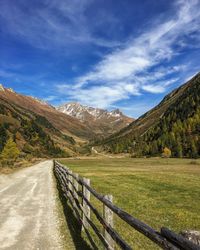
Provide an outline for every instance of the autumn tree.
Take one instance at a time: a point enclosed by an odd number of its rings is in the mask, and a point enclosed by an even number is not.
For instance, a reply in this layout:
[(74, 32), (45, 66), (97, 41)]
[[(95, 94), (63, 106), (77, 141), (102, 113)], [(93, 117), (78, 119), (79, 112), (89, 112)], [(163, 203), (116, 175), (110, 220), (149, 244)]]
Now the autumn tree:
[(20, 152), (16, 144), (13, 140), (12, 138), (9, 138), (5, 145), (1, 154), (1, 158), (2, 160), (7, 162), (8, 164), (11, 163), (16, 160), (19, 156)]
[(170, 149), (166, 147), (163, 149), (162, 156), (163, 157), (167, 158), (171, 157), (171, 153), (172, 154)]

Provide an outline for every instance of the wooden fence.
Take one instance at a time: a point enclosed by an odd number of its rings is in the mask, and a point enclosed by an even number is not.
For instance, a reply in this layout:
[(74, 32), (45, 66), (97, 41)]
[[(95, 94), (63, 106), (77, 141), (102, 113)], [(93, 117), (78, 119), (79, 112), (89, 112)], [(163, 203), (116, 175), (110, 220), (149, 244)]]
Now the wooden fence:
[[(79, 177), (78, 174), (72, 172), (70, 169), (56, 161), (54, 161), (54, 173), (59, 184), (62, 190), (63, 194), (70, 203), (76, 216), (78, 220), (81, 224), (83, 229), (86, 233), (94, 249), (99, 249), (92, 237), (89, 231), (91, 227), (105, 248), (106, 249), (113, 250), (117, 244), (121, 249), (125, 249), (129, 250), (133, 248), (116, 232), (116, 231), (113, 227), (113, 212), (118, 216), (125, 222), (131, 226), (136, 230), (148, 238), (163, 249), (178, 250), (178, 249), (189, 250), (200, 250), (200, 247), (196, 245), (192, 242), (166, 228), (162, 227), (159, 233), (149, 226), (139, 220), (135, 218), (112, 203), (112, 195), (107, 195), (105, 196), (98, 193), (90, 186), (90, 180), (85, 178)], [(102, 203), (103, 207), (103, 216), (94, 206), (90, 201), (91, 194)], [(103, 228), (103, 233), (100, 231), (92, 220), (90, 215), (92, 211), (97, 219), (101, 224)]]

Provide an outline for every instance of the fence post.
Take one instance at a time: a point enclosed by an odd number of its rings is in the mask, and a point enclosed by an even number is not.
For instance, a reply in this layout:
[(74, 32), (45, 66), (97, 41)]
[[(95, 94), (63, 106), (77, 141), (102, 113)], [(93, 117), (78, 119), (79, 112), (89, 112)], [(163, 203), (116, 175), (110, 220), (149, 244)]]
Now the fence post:
[[(68, 182), (68, 186), (69, 190), (73, 191), (72, 190), (72, 184), (71, 183), (73, 179), (72, 175), (71, 177), (72, 171), (70, 170), (68, 170), (68, 174), (69, 172), (68, 177), (69, 181)], [(71, 198), (72, 198), (71, 192), (68, 193)]]
[[(103, 213), (105, 221), (106, 221), (112, 228), (114, 224), (113, 221), (113, 211), (109, 209), (106, 205), (103, 205)], [(107, 233), (105, 229), (104, 230), (104, 235), (106, 240), (111, 248), (112, 249), (114, 249), (114, 241), (111, 236)], [(113, 202), (113, 196), (111, 195), (105, 195), (105, 198), (111, 202)]]
[[(79, 184), (75, 178), (74, 178), (73, 182), (74, 186), (73, 192), (74, 196), (78, 201), (79, 197), (77, 193), (79, 189)], [(76, 202), (74, 199), (74, 205), (78, 210), (77, 204), (76, 206)], [(76, 178), (78, 178), (78, 174), (74, 174)]]
[(68, 198), (69, 198), (69, 190), (68, 192), (69, 187), (69, 175), (67, 171), (70, 171), (68, 170), (70, 169), (66, 168), (65, 176), (67, 189), (66, 191), (67, 191), (67, 193), (66, 193)]
[[(83, 198), (82, 202), (83, 212), (82, 219), (83, 223), (82, 230), (84, 230), (84, 226), (87, 230), (89, 228), (89, 224), (85, 216), (86, 215), (90, 220), (90, 208), (84, 200)], [(82, 187), (82, 193), (85, 198), (89, 201), (90, 201), (90, 192), (83, 184)], [(90, 179), (84, 178), (83, 177), (83, 181), (89, 186), (90, 186)]]

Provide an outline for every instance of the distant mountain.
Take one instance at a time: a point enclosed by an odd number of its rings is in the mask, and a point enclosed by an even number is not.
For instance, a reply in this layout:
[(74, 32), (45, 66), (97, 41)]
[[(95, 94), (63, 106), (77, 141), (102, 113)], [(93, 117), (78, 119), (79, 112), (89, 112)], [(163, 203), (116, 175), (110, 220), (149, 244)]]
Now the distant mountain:
[(70, 116), (78, 119), (85, 125), (92, 130), (95, 134), (100, 136), (103, 137), (110, 135), (115, 132), (118, 131), (132, 122), (134, 119), (126, 116), (118, 109), (112, 110), (114, 111), (109, 111), (102, 109), (85, 106), (82, 105), (76, 102), (71, 102), (73, 103), (68, 103), (61, 106), (57, 108), (57, 110)]
[(36, 114), (44, 117), (57, 129), (68, 136), (71, 136), (78, 140), (87, 140), (95, 137), (95, 134), (90, 129), (77, 119), (71, 116), (61, 113), (52, 106), (45, 102), (36, 98), (29, 96), (22, 95), (15, 92), (11, 89), (4, 88), (1, 84), (0, 86), (0, 98), (24, 108), (35, 113)]
[(200, 157), (200, 72), (196, 76), (186, 83), (166, 96), (161, 102), (161, 103), (125, 128), (99, 143), (99, 145), (103, 145), (104, 150), (117, 153), (122, 152), (130, 152), (134, 155), (160, 155), (164, 148), (167, 147), (172, 151), (172, 156), (181, 157), (183, 156), (188, 157)]

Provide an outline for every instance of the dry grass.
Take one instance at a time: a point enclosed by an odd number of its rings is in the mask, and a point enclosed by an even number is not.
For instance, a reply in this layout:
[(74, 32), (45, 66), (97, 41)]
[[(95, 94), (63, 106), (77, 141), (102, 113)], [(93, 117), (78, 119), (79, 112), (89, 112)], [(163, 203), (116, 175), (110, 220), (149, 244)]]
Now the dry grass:
[[(153, 158), (145, 159), (117, 158), (107, 159), (70, 159), (62, 161), (75, 172), (91, 179), (91, 184), (99, 193), (106, 194), (112, 194), (114, 197), (114, 203), (137, 218), (158, 230), (163, 226), (167, 227), (177, 232), (188, 229), (193, 229), (200, 230), (200, 215), (199, 211), (200, 203), (200, 160), (178, 159), (167, 159)], [(127, 225), (118, 218), (115, 218), (115, 227), (120, 234), (136, 249), (157, 249), (157, 247), (143, 236)], [(93, 198), (92, 200), (96, 206), (102, 210), (101, 204)]]
[(10, 174), (23, 168), (31, 166), (34, 164), (36, 164), (40, 162), (45, 159), (33, 158), (29, 160), (23, 159), (24, 160), (20, 160), (16, 162), (12, 165), (7, 166), (9, 165), (2, 164), (0, 161), (0, 174), (6, 174), (4, 175)]

